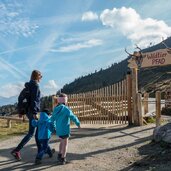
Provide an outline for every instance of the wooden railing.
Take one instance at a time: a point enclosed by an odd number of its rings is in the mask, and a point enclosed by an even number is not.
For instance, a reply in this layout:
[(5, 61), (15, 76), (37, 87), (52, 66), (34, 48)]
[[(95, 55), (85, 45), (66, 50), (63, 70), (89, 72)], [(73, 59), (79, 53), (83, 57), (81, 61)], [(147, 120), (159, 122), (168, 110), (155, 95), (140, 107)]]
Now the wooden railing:
[(11, 123), (12, 121), (23, 122), (28, 122), (28, 119), (24, 116), (21, 118), (17, 117), (19, 118), (15, 117), (4, 116), (0, 116), (0, 119), (6, 120), (7, 122), (7, 127), (10, 128), (11, 128)]

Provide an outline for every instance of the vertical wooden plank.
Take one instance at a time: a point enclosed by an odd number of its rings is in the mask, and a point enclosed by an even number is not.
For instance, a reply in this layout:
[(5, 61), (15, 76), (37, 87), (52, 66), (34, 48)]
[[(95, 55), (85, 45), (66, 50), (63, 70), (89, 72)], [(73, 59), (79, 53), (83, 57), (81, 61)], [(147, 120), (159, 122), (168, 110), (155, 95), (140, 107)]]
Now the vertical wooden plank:
[[(100, 87), (99, 92), (99, 97), (100, 95), (99, 101), (99, 105), (102, 106), (102, 89)], [(100, 114), (99, 112), (99, 122), (101, 125), (101, 117), (102, 113), (99, 109)]]
[(105, 124), (108, 124), (108, 87), (106, 87), (105, 90), (105, 97), (106, 95), (105, 102), (106, 102), (105, 105), (106, 103), (105, 110)]
[(88, 102), (89, 105), (88, 114), (89, 120), (90, 125), (91, 123), (91, 104), (90, 106), (91, 102), (91, 92), (89, 90), (88, 94), (88, 98), (89, 104)]
[(116, 84), (114, 84), (113, 87), (113, 99), (114, 97), (113, 106), (113, 112), (114, 110), (113, 115), (114, 113), (113, 120), (114, 124), (116, 124)]
[(137, 97), (138, 107), (138, 114), (139, 122), (139, 126), (143, 126), (143, 122), (142, 109), (142, 102), (141, 98), (142, 100), (142, 95), (139, 93), (137, 93)]
[[(96, 105), (98, 105), (98, 101), (97, 96), (98, 95), (97, 92), (99, 90), (95, 90), (95, 101)], [(96, 108), (95, 110), (95, 124), (97, 124), (97, 114), (98, 110)]]
[[(89, 115), (88, 117), (89, 113), (89, 104), (87, 102), (86, 113), (86, 124), (89, 123)], [(87, 92), (86, 95), (86, 101), (89, 102), (88, 95), (89, 97), (89, 92)]]
[(127, 120), (128, 111), (127, 113), (128, 109), (127, 100), (127, 78), (125, 79), (124, 90), (125, 90), (124, 93), (124, 100), (125, 104), (124, 102), (125, 108), (125, 114), (124, 112), (125, 120), (125, 124), (128, 123)]
[[(94, 124), (94, 108), (95, 107), (91, 106), (91, 112), (92, 124)], [(91, 91), (91, 103), (94, 103), (94, 91)]]
[(85, 119), (85, 124), (87, 124), (87, 122), (85, 118), (86, 118), (87, 114), (87, 102), (86, 104), (87, 100), (87, 91), (85, 94), (85, 105), (86, 103), (85, 110), (85, 114), (84, 121)]
[[(85, 103), (86, 105), (85, 100), (85, 93), (83, 93), (83, 119), (85, 116)], [(85, 122), (86, 121), (82, 122), (85, 123)]]
[(124, 80), (122, 80), (121, 83), (121, 100), (120, 98), (121, 104), (121, 122), (123, 125), (124, 120), (123, 116), (124, 118), (124, 105), (123, 102), (124, 104), (123, 100), (124, 101), (123, 97), (123, 93), (124, 89), (123, 88), (124, 84)]
[(77, 96), (76, 107), (78, 111), (78, 115), (76, 116), (80, 117), (80, 106), (81, 104), (79, 99), (80, 97), (80, 93), (78, 93)]
[(144, 106), (144, 116), (147, 112), (148, 114), (148, 102), (149, 94), (148, 93), (144, 93), (144, 104), (143, 102)]
[(128, 114), (128, 124), (131, 125), (133, 124), (132, 109), (132, 104), (131, 100), (132, 94), (132, 86), (131, 73), (129, 73), (131, 72), (127, 73), (127, 100)]
[(117, 117), (116, 118), (116, 122), (118, 125), (119, 113), (119, 83), (116, 83), (116, 103), (117, 101), (116, 106), (116, 111)]
[(110, 112), (109, 123), (112, 124), (112, 115), (113, 117), (112, 108), (112, 85), (110, 85), (109, 88), (109, 98), (108, 96), (109, 100), (109, 110)]
[(116, 108), (115, 106), (116, 104), (116, 98), (115, 100), (116, 95), (115, 94), (116, 86), (115, 85), (117, 84), (113, 84), (113, 95), (112, 93), (113, 99), (113, 104), (112, 102), (113, 108), (113, 123), (116, 124), (116, 119), (115, 114), (116, 116), (116, 110), (115, 112)]
[[(106, 101), (105, 96), (105, 88), (101, 89), (103, 90), (103, 106), (105, 109), (105, 99)], [(102, 120), (103, 122), (101, 123), (105, 124), (105, 111), (102, 111), (102, 117), (103, 115)]]
[(70, 104), (70, 106), (76, 115), (77, 115), (77, 112), (76, 112), (74, 103), (75, 99), (75, 94), (72, 94), (72, 100)]
[(11, 119), (7, 119), (7, 127), (10, 128), (11, 128), (12, 123), (11, 125), (12, 122)]
[(158, 91), (156, 93), (156, 127), (160, 126), (161, 124), (161, 93), (162, 92)]
[(138, 125), (139, 121), (137, 114), (138, 113), (137, 110), (137, 95), (136, 95), (138, 92), (138, 83), (137, 72), (137, 68), (133, 68), (132, 71), (132, 93), (133, 107), (133, 123), (134, 125)]
[(117, 111), (119, 111), (118, 115), (119, 119), (119, 124), (121, 124), (121, 102), (120, 104), (121, 100), (121, 82), (119, 82), (118, 85), (119, 85), (118, 90), (118, 104), (119, 110)]
[(113, 96), (112, 105), (112, 111), (113, 115), (112, 118), (112, 123), (115, 123), (115, 84), (113, 84), (112, 87), (112, 98)]
[(126, 89), (125, 91), (126, 83), (126, 79), (124, 79), (123, 82), (123, 94), (122, 92), (123, 100), (123, 124), (125, 124), (126, 118), (125, 120), (126, 116), (126, 112), (125, 114), (126, 110), (126, 105), (125, 100), (126, 102), (125, 93)]
[(106, 103), (106, 107), (105, 110), (106, 108), (105, 113), (106, 111), (105, 122), (106, 120), (105, 124), (109, 124), (109, 119), (108, 106), (108, 87), (107, 85), (105, 93), (106, 97), (106, 101), (105, 99)]
[[(98, 89), (97, 92), (97, 101), (98, 107), (100, 103), (99, 102), (100, 99), (98, 98), (100, 97), (99, 92), (100, 89)], [(100, 112), (97, 108), (97, 125), (99, 122), (99, 112)]]

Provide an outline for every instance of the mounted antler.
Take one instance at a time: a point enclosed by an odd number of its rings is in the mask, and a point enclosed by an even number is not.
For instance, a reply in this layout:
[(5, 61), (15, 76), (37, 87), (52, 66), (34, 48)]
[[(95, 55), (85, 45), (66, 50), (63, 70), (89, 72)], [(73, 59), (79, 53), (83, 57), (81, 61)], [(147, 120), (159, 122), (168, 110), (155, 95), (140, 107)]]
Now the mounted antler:
[(167, 46), (167, 45), (164, 41), (164, 39), (161, 43), (166, 47), (168, 53), (171, 54), (171, 48)]
[(135, 44), (137, 49), (139, 49), (141, 51), (143, 50), (136, 44)]
[(125, 51), (128, 55), (133, 56), (135, 55), (129, 53), (125, 47)]
[(171, 48), (167, 46), (167, 45), (164, 41), (164, 39), (161, 43), (168, 49), (171, 50)]

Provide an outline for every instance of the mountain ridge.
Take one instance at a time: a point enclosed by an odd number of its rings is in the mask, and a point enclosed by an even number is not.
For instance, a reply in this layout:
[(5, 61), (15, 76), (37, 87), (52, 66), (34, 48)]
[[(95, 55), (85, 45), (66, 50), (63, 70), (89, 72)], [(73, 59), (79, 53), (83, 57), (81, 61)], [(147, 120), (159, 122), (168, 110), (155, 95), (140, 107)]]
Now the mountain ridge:
[[(105, 69), (101, 69), (100, 71), (83, 76), (76, 79), (72, 82), (63, 86), (62, 90), (60, 91), (69, 94), (85, 92), (101, 88), (107, 86), (111, 85), (118, 82), (123, 79), (130, 70), (128, 67), (128, 61), (131, 57), (129, 55), (127, 58), (118, 63), (116, 63), (112, 64), (109, 68)], [(154, 91), (161, 90), (163, 90), (163, 86), (161, 89), (159, 85), (153, 86), (150, 84), (157, 84), (158, 81), (160, 85), (161, 83), (159, 82), (165, 81), (165, 85), (171, 78), (171, 68), (168, 64), (167, 66), (151, 67), (147, 68), (143, 68), (138, 71), (138, 85), (139, 89), (142, 93), (146, 92), (150, 92), (151, 89), (154, 88)], [(151, 52), (159, 49), (163, 49), (167, 47), (161, 42), (153, 46), (144, 49), (143, 48), (141, 52)], [(169, 47), (171, 47), (171, 37), (170, 37), (163, 41)], [(167, 87), (169, 86), (168, 84)]]

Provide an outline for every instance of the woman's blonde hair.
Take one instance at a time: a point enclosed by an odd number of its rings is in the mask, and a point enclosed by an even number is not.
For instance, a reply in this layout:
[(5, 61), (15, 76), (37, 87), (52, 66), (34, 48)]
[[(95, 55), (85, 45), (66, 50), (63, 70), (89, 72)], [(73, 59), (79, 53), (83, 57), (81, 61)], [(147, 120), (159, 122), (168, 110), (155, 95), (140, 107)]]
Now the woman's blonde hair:
[(41, 72), (37, 70), (33, 70), (31, 76), (31, 80), (38, 80), (41, 75), (42, 78)]

